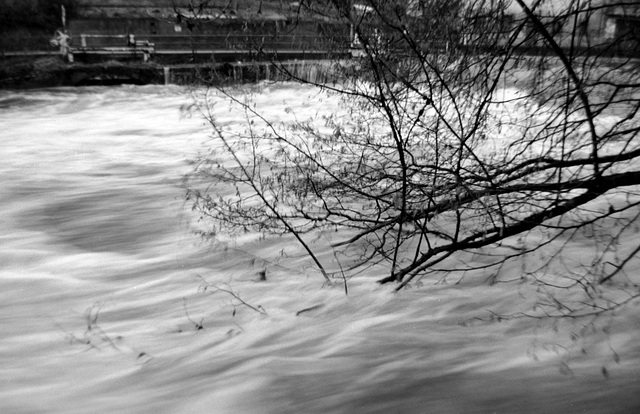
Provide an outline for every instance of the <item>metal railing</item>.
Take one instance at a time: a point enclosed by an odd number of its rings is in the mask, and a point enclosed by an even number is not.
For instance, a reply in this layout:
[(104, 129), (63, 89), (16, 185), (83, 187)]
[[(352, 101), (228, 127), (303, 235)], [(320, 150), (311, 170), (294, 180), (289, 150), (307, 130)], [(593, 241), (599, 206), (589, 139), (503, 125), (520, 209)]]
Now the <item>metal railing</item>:
[(71, 46), (75, 48), (101, 48), (134, 46), (141, 47), (147, 45), (153, 46), (156, 51), (169, 50), (245, 50), (249, 49), (278, 50), (334, 50), (342, 48), (348, 48), (349, 44), (348, 36), (337, 36), (333, 38), (327, 38), (323, 36), (307, 35), (264, 35), (234, 34), (224, 35), (195, 34), (181, 35), (140, 35), (135, 37), (136, 41), (133, 45), (129, 40), (130, 35), (81, 34), (72, 37)]
[(81, 48), (121, 47), (152, 47), (153, 45), (147, 40), (137, 40), (135, 36), (131, 34), (123, 35), (113, 35), (91, 34), (81, 34), (77, 37), (72, 37), (72, 47)]

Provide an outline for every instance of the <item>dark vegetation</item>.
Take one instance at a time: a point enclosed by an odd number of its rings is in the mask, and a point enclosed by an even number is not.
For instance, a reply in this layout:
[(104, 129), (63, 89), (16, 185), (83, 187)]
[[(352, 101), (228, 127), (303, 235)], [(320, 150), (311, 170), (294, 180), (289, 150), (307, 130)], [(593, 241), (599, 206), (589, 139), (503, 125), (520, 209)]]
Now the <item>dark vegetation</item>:
[(5, 32), (20, 29), (32, 31), (42, 31), (51, 32), (61, 27), (61, 6), (65, 6), (67, 18), (74, 18), (77, 14), (77, 0), (0, 0), (0, 31)]
[(0, 0), (0, 52), (6, 52), (32, 50), (50, 50), (49, 41), (56, 30), (62, 28), (62, 13), (61, 5), (65, 6), (67, 19), (75, 17), (78, 9), (76, 0), (62, 0), (58, 1), (40, 0)]

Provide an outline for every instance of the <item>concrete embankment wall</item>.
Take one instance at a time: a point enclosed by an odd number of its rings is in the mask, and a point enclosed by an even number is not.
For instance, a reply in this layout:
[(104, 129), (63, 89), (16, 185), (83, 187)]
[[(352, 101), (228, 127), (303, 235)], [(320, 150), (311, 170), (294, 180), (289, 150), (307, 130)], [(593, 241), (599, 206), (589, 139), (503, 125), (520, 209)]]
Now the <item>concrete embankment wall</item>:
[(312, 82), (324, 83), (332, 81), (330, 66), (335, 62), (327, 60), (303, 61), (296, 60), (279, 63), (279, 68), (268, 62), (248, 62), (166, 65), (134, 62), (128, 63), (110, 61), (91, 64), (67, 64), (58, 57), (47, 57), (20, 61), (0, 68), (0, 88), (23, 88), (69, 86), (131, 84), (177, 84), (181, 85), (198, 84), (221, 85), (257, 82), (265, 80), (279, 81), (293, 77)]

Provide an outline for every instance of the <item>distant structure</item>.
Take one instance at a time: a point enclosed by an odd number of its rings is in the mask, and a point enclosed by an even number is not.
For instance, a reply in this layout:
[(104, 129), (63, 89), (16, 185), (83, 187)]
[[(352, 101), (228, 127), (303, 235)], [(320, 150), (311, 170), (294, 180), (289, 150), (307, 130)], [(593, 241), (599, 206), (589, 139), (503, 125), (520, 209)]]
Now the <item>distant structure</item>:
[[(298, 2), (275, 0), (212, 0), (208, 1), (192, 0), (83, 0), (77, 0), (79, 14), (86, 18), (117, 18), (121, 17), (132, 18), (169, 18), (175, 15), (175, 9), (187, 12), (193, 12), (197, 14), (218, 13), (238, 16), (244, 18), (254, 15), (259, 14), (267, 18), (274, 13), (281, 13), (291, 10), (293, 4)], [(200, 7), (201, 2), (204, 7)]]
[(204, 2), (183, 0), (78, 0), (78, 17), (69, 20), (68, 29), (71, 36), (71, 53), (79, 58), (102, 55), (114, 58), (116, 51), (120, 58), (128, 57), (148, 59), (153, 57), (167, 63), (191, 62), (195, 60), (238, 61), (254, 60), (276, 55), (280, 58), (309, 59), (326, 57), (330, 53), (342, 53), (349, 48), (349, 31), (346, 25), (319, 19), (307, 8), (301, 8), (299, 3), (277, 0), (225, 0)]
[[(132, 48), (135, 56), (141, 56), (146, 60), (153, 56), (178, 56), (190, 52), (192, 56), (222, 57), (225, 51), (244, 51), (241, 59), (237, 52), (230, 58), (245, 60), (254, 51), (287, 53), (295, 58), (315, 56), (332, 51), (354, 48), (355, 33), (351, 27), (319, 17), (299, 2), (276, 0), (222, 0), (205, 2), (184, 0), (78, 0), (78, 17), (70, 20), (68, 25), (71, 50), (88, 52), (125, 47)], [(597, 53), (604, 50), (609, 54), (640, 56), (640, 3), (617, 0), (546, 0), (535, 11), (540, 20), (547, 25), (560, 47), (592, 50)], [(522, 22), (526, 17), (514, 0), (501, 17), (504, 21), (502, 32), (507, 39), (510, 31)], [(434, 0), (407, 0), (401, 5), (405, 14), (418, 19), (429, 14)], [(534, 28), (528, 20), (520, 35), (527, 50), (543, 49), (547, 46), (539, 36), (526, 37)], [(482, 39), (472, 39), (461, 36), (453, 41), (463, 45), (482, 46)], [(351, 1), (351, 7), (358, 12), (369, 10), (365, 2)], [(135, 42), (125, 41), (131, 36), (135, 37)], [(319, 5), (323, 2), (319, 0), (312, 4)], [(615, 48), (608, 47), (615, 42)]]
[[(617, 52), (631, 54), (640, 55), (640, 1), (608, 0), (544, 0), (535, 11), (543, 23), (547, 23), (552, 29), (555, 41), (562, 47), (605, 48), (615, 40), (617, 41)], [(512, 1), (502, 17), (505, 21), (505, 35), (526, 17), (516, 1)], [(407, 14), (417, 17), (427, 15), (432, 4), (432, 0), (407, 0)], [(526, 5), (533, 5), (533, 1), (525, 0)], [(526, 36), (526, 29), (521, 36)], [(569, 15), (565, 15), (567, 11), (571, 11)]]

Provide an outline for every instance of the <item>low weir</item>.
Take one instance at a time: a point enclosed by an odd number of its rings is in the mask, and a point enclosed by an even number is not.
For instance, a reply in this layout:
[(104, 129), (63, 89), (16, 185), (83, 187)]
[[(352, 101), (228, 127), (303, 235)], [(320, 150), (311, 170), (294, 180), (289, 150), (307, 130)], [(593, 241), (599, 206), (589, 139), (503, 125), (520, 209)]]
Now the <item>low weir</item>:
[(330, 68), (336, 62), (329, 60), (295, 60), (275, 63), (269, 62), (233, 62), (204, 64), (160, 65), (111, 63), (95, 64), (69, 65), (62, 70), (58, 77), (58, 86), (67, 86), (106, 85), (123, 84), (174, 84), (183, 85), (198, 84), (221, 85), (258, 82), (266, 80), (275, 81), (289, 79), (298, 79), (314, 83), (325, 83), (331, 80)]

